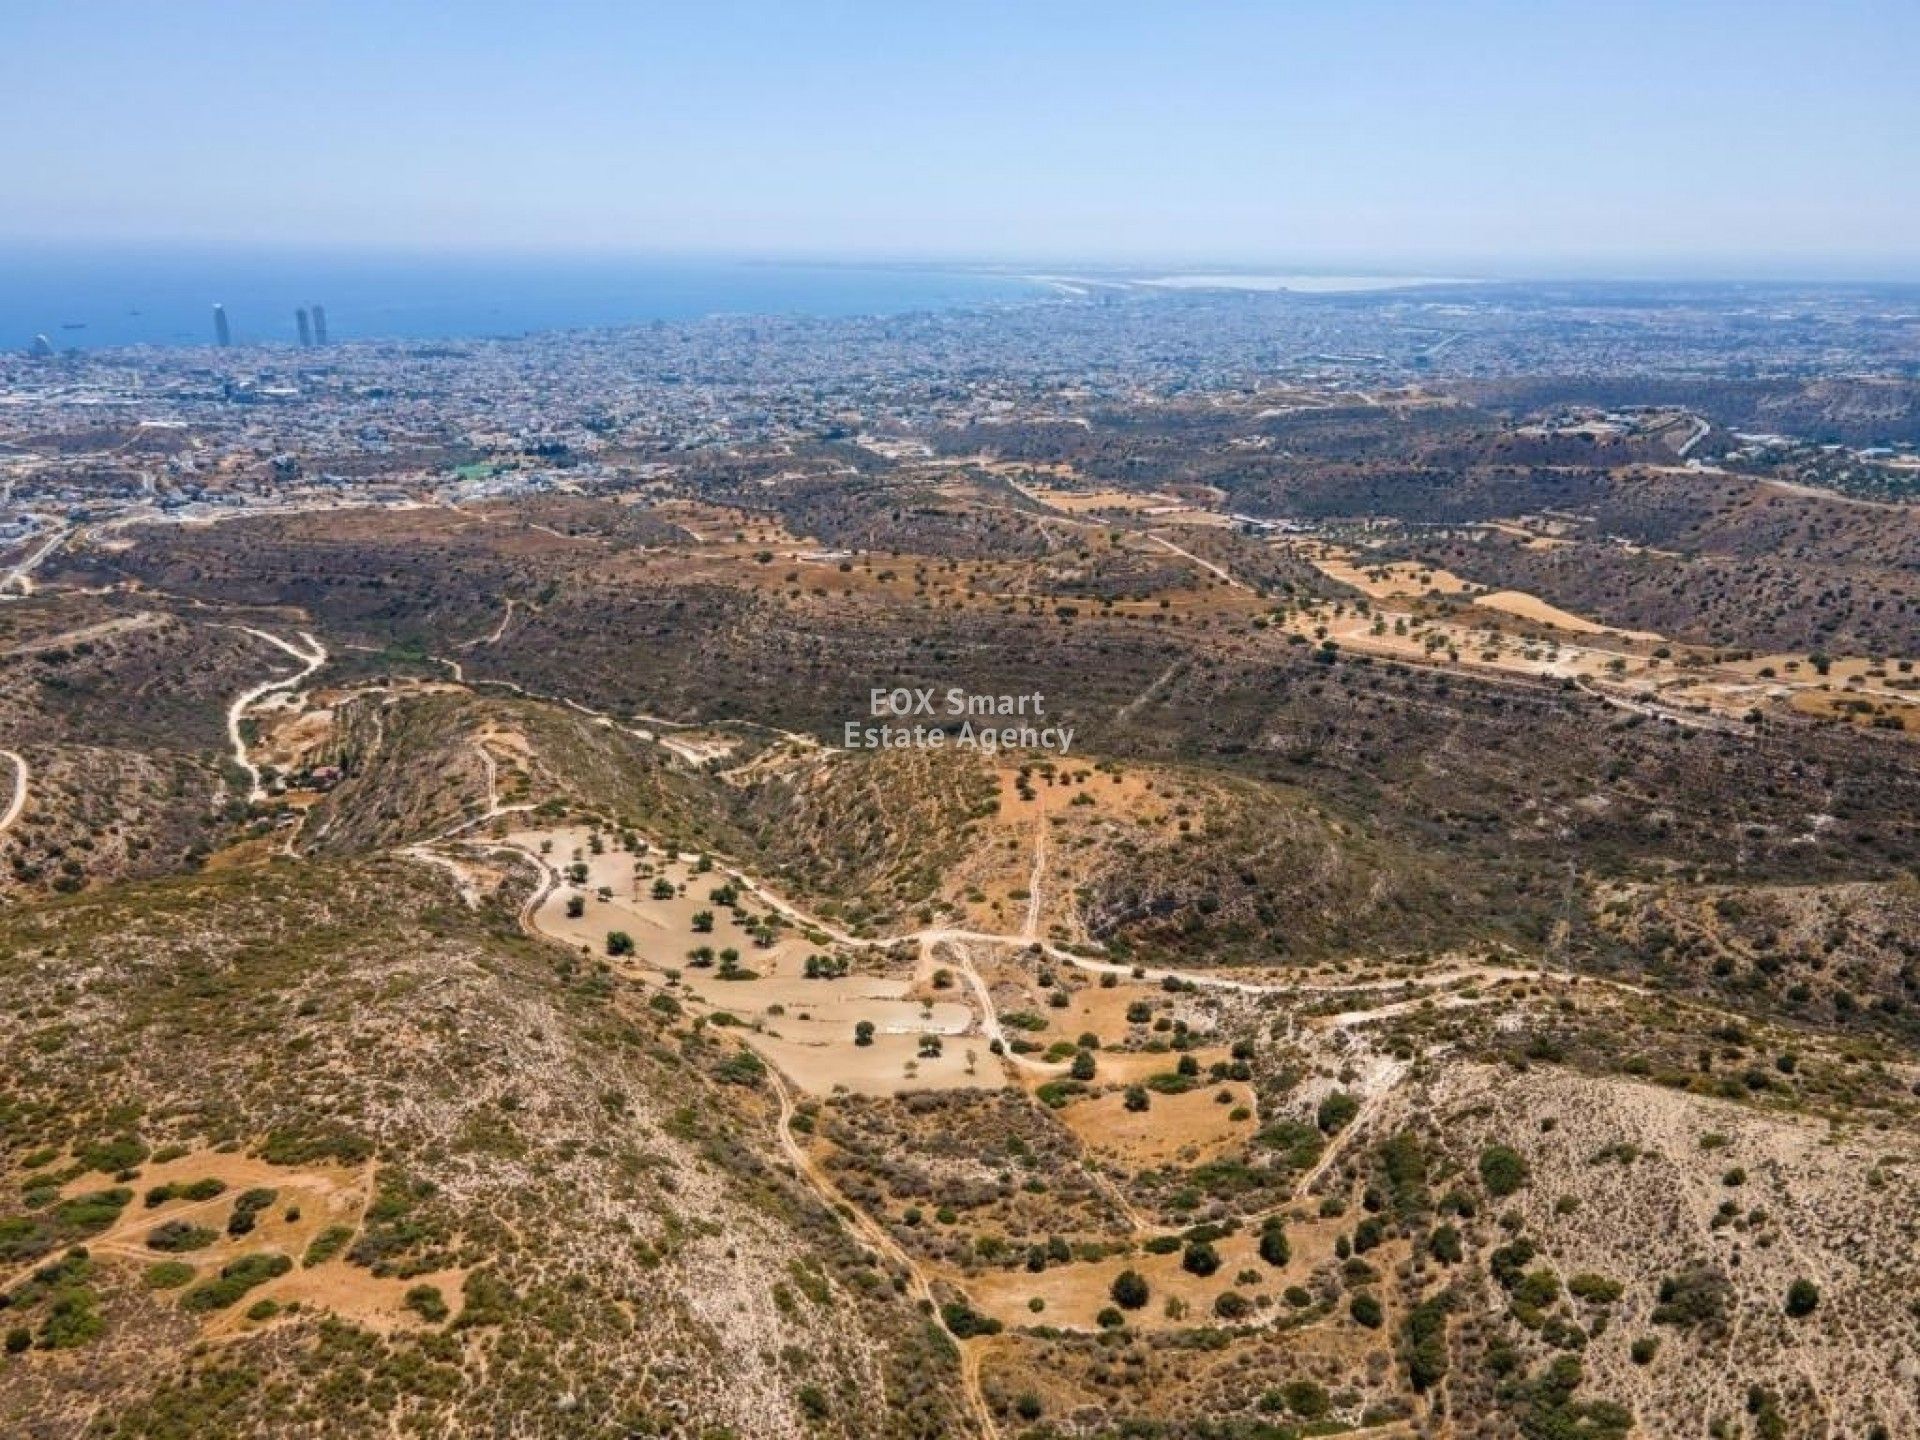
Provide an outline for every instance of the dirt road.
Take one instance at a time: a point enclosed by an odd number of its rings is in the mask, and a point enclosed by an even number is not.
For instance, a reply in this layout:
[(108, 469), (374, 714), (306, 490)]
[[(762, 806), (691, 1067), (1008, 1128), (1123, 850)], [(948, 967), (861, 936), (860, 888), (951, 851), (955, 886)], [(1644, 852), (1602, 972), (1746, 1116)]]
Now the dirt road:
[[(829, 1211), (846, 1219), (857, 1235), (906, 1274), (909, 1294), (936, 1317), (940, 1311), (928, 1276), (907, 1252), (862, 1208), (848, 1200), (794, 1137), (792, 1126), (795, 1106), (789, 1084), (776, 1068), (768, 1071), (780, 1105), (777, 1126), (779, 1142), (799, 1177), (814, 1189)], [(978, 1361), (971, 1351), (976, 1342), (956, 1341), (961, 1353), (962, 1392), (982, 1437), (995, 1440), (1000, 1432), (980, 1386)]]
[(20, 596), (33, 594), (31, 574), (74, 533), (70, 528), (63, 528), (56, 531), (46, 542), (10, 568), (0, 579), (0, 597), (17, 589)]
[(1211, 573), (1233, 588), (1245, 590), (1251, 589), (1219, 565), (1200, 557), (1157, 534), (1149, 532), (1148, 537), (1163, 548)]
[(270, 643), (301, 663), (302, 668), (293, 675), (265, 681), (251, 688), (235, 699), (228, 708), (227, 725), (230, 744), (237, 764), (248, 774), (250, 784), (249, 800), (256, 804), (265, 798), (258, 768), (251, 762), (241, 727), (242, 718), (249, 707), (268, 694), (295, 686), (317, 670), (329, 657), (325, 648), (310, 632), (300, 632), (308, 648), (304, 649), (270, 632), (246, 626), (232, 627)]
[(1044, 877), (1047, 854), (1047, 819), (1043, 804), (1037, 807), (1033, 858), (1028, 883), (1028, 903), (1021, 934), (1022, 940), (1031, 941), (1038, 937), (1042, 914)]
[(0, 756), (12, 762), (16, 772), (15, 780), (9, 802), (4, 812), (0, 812), (0, 835), (4, 834), (16, 823), (24, 809), (28, 795), (29, 785), (29, 769), (23, 757), (15, 751), (0, 748)]

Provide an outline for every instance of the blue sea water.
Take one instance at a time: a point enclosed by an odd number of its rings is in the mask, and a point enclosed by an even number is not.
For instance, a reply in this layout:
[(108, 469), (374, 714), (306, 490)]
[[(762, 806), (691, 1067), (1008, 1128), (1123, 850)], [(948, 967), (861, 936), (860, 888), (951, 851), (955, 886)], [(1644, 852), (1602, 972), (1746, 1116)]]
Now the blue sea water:
[(1041, 287), (1017, 277), (932, 268), (701, 260), (322, 256), (318, 255), (0, 249), (0, 349), (22, 348), (43, 333), (57, 349), (213, 343), (213, 305), (224, 305), (236, 344), (295, 342), (297, 307), (324, 306), (330, 339), (488, 337), (732, 314), (833, 316), (901, 313), (1036, 297)]

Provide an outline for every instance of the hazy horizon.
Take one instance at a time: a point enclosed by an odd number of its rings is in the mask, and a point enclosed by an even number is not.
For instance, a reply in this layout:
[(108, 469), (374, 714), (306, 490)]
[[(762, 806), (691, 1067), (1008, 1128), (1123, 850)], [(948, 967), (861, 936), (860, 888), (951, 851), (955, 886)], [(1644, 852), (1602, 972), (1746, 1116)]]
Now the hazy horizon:
[(394, 265), (441, 263), (469, 267), (542, 263), (563, 267), (606, 269), (621, 266), (722, 266), (921, 270), (1019, 277), (1278, 276), (1386, 276), (1493, 284), (1566, 283), (1920, 286), (1920, 257), (1890, 266), (1869, 256), (1834, 255), (1805, 260), (1790, 256), (1718, 257), (1709, 255), (1648, 257), (1379, 255), (1366, 253), (1285, 255), (1145, 253), (1136, 255), (967, 251), (814, 251), (561, 246), (473, 246), (453, 242), (304, 244), (294, 241), (248, 242), (154, 237), (101, 240), (0, 236), (0, 263), (10, 258), (85, 263), (127, 260)]
[(0, 122), (35, 140), (10, 157), (0, 249), (42, 245), (478, 255), (1375, 271), (1538, 278), (1891, 280), (1920, 279), (1920, 100), (1904, 58), (1920, 51), (1920, 9), (1876, 0), (1817, 6), (1468, 3), (1446, 9), (1375, 3), (1305, 14), (1236, 6), (982, 6), (951, 10), (858, 3), (805, 11), (766, 3), (663, 7), (474, 5), (449, 20), (426, 6), (347, 3), (297, 12), (221, 3), (63, 7), (0, 0)]

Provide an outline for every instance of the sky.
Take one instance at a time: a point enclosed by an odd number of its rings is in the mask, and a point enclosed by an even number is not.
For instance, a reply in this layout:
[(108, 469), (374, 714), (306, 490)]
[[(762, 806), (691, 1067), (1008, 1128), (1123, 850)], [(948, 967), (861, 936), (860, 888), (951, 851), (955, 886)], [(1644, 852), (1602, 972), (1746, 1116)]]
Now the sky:
[(1721, 0), (1218, 4), (1059, 0), (839, 3), (442, 1), (0, 0), (0, 245), (162, 246), (972, 260), (1506, 274), (1703, 275), (1920, 279), (1920, 0)]

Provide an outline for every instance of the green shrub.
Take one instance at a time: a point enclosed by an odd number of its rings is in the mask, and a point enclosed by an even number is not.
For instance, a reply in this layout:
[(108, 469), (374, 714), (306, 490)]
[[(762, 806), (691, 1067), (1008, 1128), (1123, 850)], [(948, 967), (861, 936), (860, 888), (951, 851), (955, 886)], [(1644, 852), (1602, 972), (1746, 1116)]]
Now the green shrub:
[(1511, 1291), (1519, 1284), (1525, 1272), (1525, 1268), (1537, 1253), (1536, 1247), (1523, 1237), (1493, 1251), (1489, 1257), (1489, 1268), (1495, 1280), (1504, 1288)]
[(958, 1339), (998, 1334), (1003, 1328), (999, 1321), (983, 1315), (961, 1301), (952, 1301), (941, 1306), (941, 1317), (949, 1332)]
[(1194, 1240), (1188, 1242), (1182, 1254), (1182, 1268), (1193, 1275), (1204, 1277), (1214, 1274), (1220, 1266), (1220, 1258), (1218, 1252), (1209, 1240)]
[(1049, 1081), (1035, 1088), (1035, 1097), (1050, 1108), (1061, 1109), (1074, 1099), (1087, 1093), (1086, 1085), (1076, 1080), (1065, 1079)]
[(277, 1198), (277, 1190), (264, 1187), (256, 1187), (243, 1192), (236, 1199), (226, 1227), (229, 1235), (237, 1237), (250, 1233), (255, 1227), (259, 1214), (271, 1206)]
[(437, 1324), (447, 1319), (450, 1310), (440, 1289), (432, 1284), (421, 1284), (411, 1287), (405, 1294), (404, 1303), (425, 1321)]
[(1571, 1277), (1567, 1282), (1567, 1290), (1578, 1298), (1597, 1304), (1610, 1304), (1620, 1299), (1624, 1292), (1624, 1285), (1620, 1282), (1592, 1272), (1582, 1272)]
[(54, 1212), (55, 1221), (68, 1229), (90, 1230), (105, 1228), (119, 1218), (119, 1214), (133, 1198), (133, 1191), (122, 1187), (116, 1187), (110, 1190), (93, 1192), (61, 1202)]
[(330, 1121), (322, 1121), (305, 1128), (271, 1131), (259, 1152), (262, 1158), (275, 1165), (303, 1165), (332, 1159), (346, 1165), (357, 1165), (372, 1157), (375, 1148), (368, 1137)]
[(178, 1288), (192, 1280), (196, 1272), (193, 1266), (182, 1261), (170, 1260), (150, 1265), (143, 1276), (143, 1285), (148, 1289), (154, 1290)]
[(1277, 1268), (1287, 1266), (1291, 1257), (1291, 1248), (1283, 1226), (1276, 1220), (1266, 1224), (1261, 1231), (1257, 1251), (1264, 1262)]
[(1696, 1266), (1662, 1281), (1658, 1294), (1658, 1302), (1651, 1316), (1654, 1323), (1685, 1328), (1722, 1319), (1730, 1291), (1729, 1282), (1718, 1271), (1706, 1266)]
[(1432, 1198), (1428, 1188), (1426, 1159), (1418, 1140), (1411, 1132), (1404, 1131), (1394, 1134), (1380, 1149), (1380, 1159), (1387, 1178), (1393, 1216), (1403, 1222), (1411, 1222), (1432, 1209)]
[(311, 1268), (324, 1263), (340, 1253), (353, 1238), (355, 1232), (353, 1227), (345, 1225), (332, 1225), (323, 1230), (310, 1241), (302, 1260), (303, 1268)]
[(1360, 1105), (1358, 1098), (1347, 1092), (1336, 1089), (1321, 1100), (1316, 1112), (1316, 1123), (1322, 1132), (1329, 1135), (1334, 1134), (1343, 1129), (1359, 1113)]
[(1576, 1355), (1562, 1355), (1531, 1377), (1513, 1380), (1502, 1386), (1499, 1397), (1516, 1411), (1520, 1433), (1532, 1440), (1561, 1440), (1561, 1436), (1579, 1440), (1623, 1440), (1634, 1428), (1633, 1412), (1614, 1402), (1602, 1400), (1575, 1400), (1574, 1393), (1584, 1378), (1581, 1362)]
[(48, 1313), (40, 1332), (39, 1343), (42, 1348), (53, 1350), (76, 1348), (98, 1336), (104, 1328), (104, 1321), (97, 1311), (97, 1298), (93, 1291), (83, 1286), (69, 1286), (56, 1291), (51, 1298)]
[(1331, 1401), (1327, 1391), (1317, 1383), (1302, 1379), (1288, 1382), (1280, 1387), (1279, 1395), (1286, 1409), (1299, 1418), (1306, 1420), (1314, 1420), (1326, 1417), (1331, 1407)]
[(1238, 1291), (1229, 1289), (1220, 1293), (1215, 1299), (1212, 1310), (1217, 1317), (1231, 1322), (1245, 1319), (1253, 1310), (1252, 1302)]
[(0, 1218), (0, 1262), (34, 1261), (62, 1244), (70, 1244), (110, 1226), (133, 1197), (133, 1191), (120, 1188), (92, 1193), (53, 1204), (50, 1197), (45, 1214)]
[(293, 1262), (284, 1255), (261, 1253), (241, 1257), (223, 1267), (218, 1278), (201, 1284), (186, 1292), (180, 1302), (183, 1309), (193, 1312), (206, 1312), (231, 1306), (252, 1289), (291, 1270)]
[(449, 1238), (445, 1223), (425, 1206), (437, 1191), (432, 1182), (415, 1178), (396, 1166), (384, 1166), (377, 1175), (374, 1200), (365, 1213), (363, 1225), (347, 1256), (350, 1262), (366, 1266), (379, 1276), (416, 1274), (433, 1266), (422, 1261)]
[(1110, 1287), (1110, 1294), (1115, 1303), (1125, 1309), (1140, 1309), (1146, 1305), (1150, 1296), (1149, 1284), (1140, 1273), (1132, 1269), (1125, 1269), (1117, 1276)]
[(1478, 1171), (1481, 1179), (1490, 1194), (1498, 1198), (1509, 1196), (1526, 1184), (1530, 1171), (1525, 1161), (1513, 1148), (1503, 1145), (1493, 1145), (1482, 1151), (1478, 1163)]
[(183, 1220), (171, 1220), (161, 1224), (147, 1235), (145, 1243), (148, 1248), (167, 1253), (176, 1253), (204, 1248), (219, 1238), (218, 1232)]
[(516, 1298), (510, 1288), (493, 1271), (483, 1268), (470, 1271), (462, 1282), (463, 1306), (453, 1328), (462, 1329), (501, 1324), (510, 1317)]
[(1517, 1304), (1533, 1309), (1541, 1309), (1551, 1305), (1559, 1298), (1561, 1288), (1559, 1278), (1551, 1268), (1540, 1267), (1525, 1274), (1521, 1281), (1514, 1289), (1514, 1297)]
[(87, 1169), (113, 1174), (129, 1170), (145, 1161), (150, 1153), (148, 1147), (135, 1136), (124, 1134), (109, 1140), (93, 1142), (81, 1146), (76, 1153), (77, 1162)]
[(1318, 1159), (1324, 1147), (1322, 1136), (1313, 1126), (1294, 1120), (1280, 1120), (1261, 1129), (1255, 1137), (1257, 1143), (1267, 1148), (1280, 1151), (1287, 1165), (1296, 1170), (1308, 1170)]
[(1445, 1377), (1449, 1368), (1446, 1322), (1451, 1306), (1451, 1295), (1445, 1293), (1414, 1306), (1403, 1323), (1403, 1349), (1412, 1385), (1416, 1391), (1424, 1392), (1434, 1387)]
[(93, 1264), (85, 1248), (75, 1247), (55, 1261), (35, 1269), (27, 1279), (9, 1292), (0, 1293), (0, 1308), (26, 1309), (37, 1305), (57, 1291), (82, 1286), (93, 1274)]
[(150, 1188), (143, 1197), (146, 1208), (153, 1208), (176, 1199), (183, 1199), (196, 1202), (212, 1199), (223, 1193), (226, 1187), (224, 1182), (213, 1176), (186, 1183), (174, 1182)]

